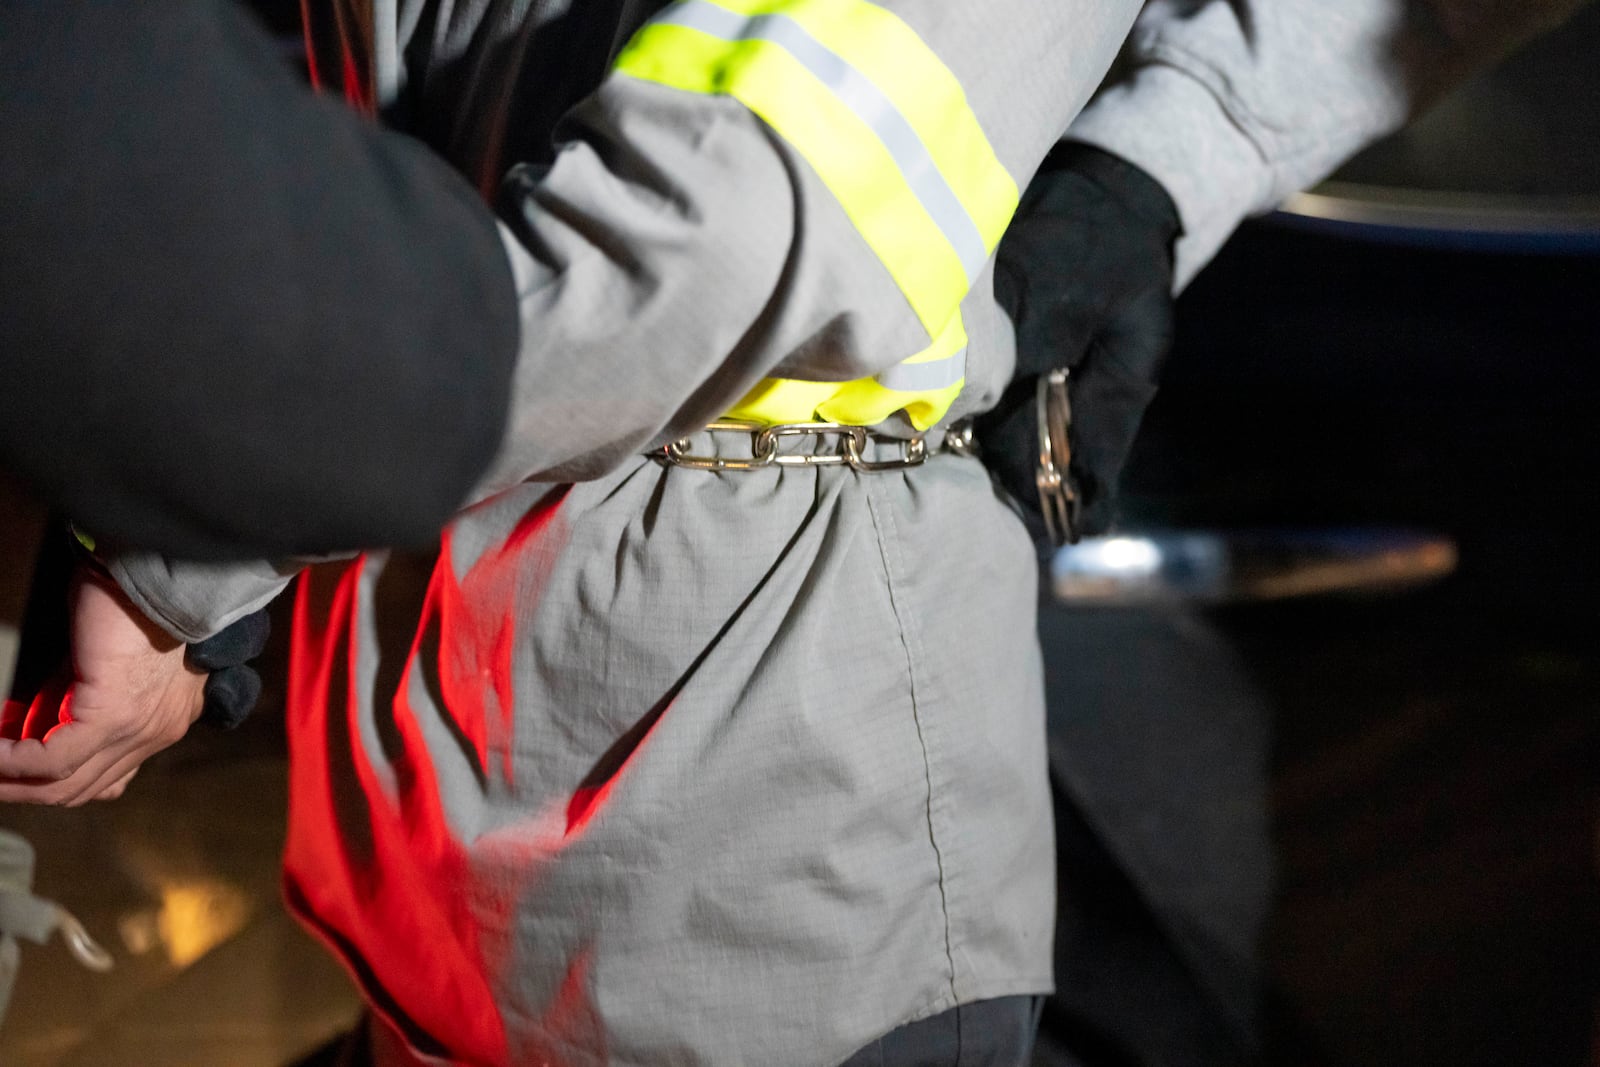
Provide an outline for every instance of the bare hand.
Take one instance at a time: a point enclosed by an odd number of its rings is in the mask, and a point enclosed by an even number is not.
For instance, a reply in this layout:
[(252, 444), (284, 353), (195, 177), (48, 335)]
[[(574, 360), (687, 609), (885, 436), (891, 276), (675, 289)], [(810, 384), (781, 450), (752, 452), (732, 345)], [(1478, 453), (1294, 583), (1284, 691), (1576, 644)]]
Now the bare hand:
[(75, 806), (92, 799), (117, 797), (146, 758), (179, 740), (201, 713), (206, 673), (187, 666), (184, 646), (143, 616), (109, 578), (89, 568), (80, 568), (71, 591), (73, 677), (45, 687), (27, 707), (8, 701), (0, 733), (0, 802), (21, 802)]

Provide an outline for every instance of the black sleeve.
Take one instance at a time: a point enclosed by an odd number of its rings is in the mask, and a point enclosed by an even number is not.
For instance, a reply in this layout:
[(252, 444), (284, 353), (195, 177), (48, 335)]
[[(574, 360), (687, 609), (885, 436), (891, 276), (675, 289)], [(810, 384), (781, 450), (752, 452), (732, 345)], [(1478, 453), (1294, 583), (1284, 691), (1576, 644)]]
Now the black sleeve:
[(490, 460), (503, 428), (518, 333), (515, 287), (490, 214), (466, 182), (416, 142), (379, 128), (297, 84), (269, 37), (229, 1), (179, 0), (134, 4), (86, 0), (47, 4), (0, 1), (0, 461), (89, 529), (181, 556), (218, 557), (424, 542), (434, 535)]

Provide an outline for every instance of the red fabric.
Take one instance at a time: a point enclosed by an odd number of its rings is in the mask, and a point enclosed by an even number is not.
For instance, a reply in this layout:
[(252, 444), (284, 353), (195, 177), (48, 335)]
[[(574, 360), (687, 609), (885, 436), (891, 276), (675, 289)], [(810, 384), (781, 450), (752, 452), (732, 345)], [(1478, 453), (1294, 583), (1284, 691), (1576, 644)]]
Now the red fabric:
[[(504, 1065), (512, 1058), (491, 984), (507, 953), (480, 945), (481, 921), (473, 909), (510, 907), (508, 894), (487, 900), (475, 883), (466, 846), (451, 831), (430, 754), (408, 697), (412, 675), (421, 669), (437, 679), (447, 710), (487, 779), (491, 749), (505, 755), (495, 772), (511, 783), (512, 675), (519, 549), (542, 531), (562, 499), (559, 492), (529, 515), (505, 545), (486, 554), (459, 584), (451, 571), (448, 532), (426, 596), (414, 641), (396, 693), (370, 694), (374, 704), (391, 699), (399, 754), (369, 753), (358, 722), (357, 600), (365, 560), (308, 573), (300, 582), (294, 620), (288, 710), (290, 753), (290, 817), (284, 864), (284, 891), (290, 907), (345, 963), (364, 990), (390, 1046), (412, 1043), (405, 1057), (418, 1063)], [(348, 105), (367, 116), (376, 113), (369, 11), (357, 2), (301, 0), (310, 82), (320, 92), (337, 85)], [(570, 982), (563, 986), (563, 1002), (585, 999)], [(465, 627), (462, 641), (441, 638)]]
[(370, 116), (376, 113), (376, 91), (371, 44), (373, 38), (369, 9), (359, 4), (352, 5), (345, 0), (301, 0), (302, 25), (306, 46), (306, 57), (311, 85), (320, 91), (337, 84), (346, 102), (357, 111)]
[[(354, 715), (356, 591), (365, 560), (360, 560), (338, 575), (308, 575), (297, 598), (288, 711), (291, 807), (284, 866), (286, 894), (293, 909), (328, 941), (362, 983), (372, 1007), (426, 1051), (448, 1051), (451, 1061), (483, 1066), (507, 1063), (506, 1037), (478, 946), (478, 924), (470, 912), (470, 875), (465, 848), (450, 834), (432, 771), (432, 762), (405, 697), (404, 681), (394, 699), (394, 725), (402, 743), (392, 780), (373, 765)], [(428, 594), (425, 617), (437, 611), (439, 575), (448, 575), (448, 564), (439, 567)], [(414, 653), (406, 674), (417, 667)]]
[[(457, 582), (447, 530), (397, 693), (370, 694), (375, 707), (391, 698), (398, 754), (369, 753), (358, 722), (357, 597), (364, 562), (307, 573), (297, 594), (288, 703), (290, 754), (290, 818), (284, 865), (285, 896), (292, 910), (350, 969), (380, 1020), (374, 1035), (387, 1063), (501, 1065), (530, 1059), (560, 1067), (559, 1047), (603, 1048), (604, 1040), (588, 995), (589, 957), (581, 952), (570, 962), (555, 1001), (511, 1043), (493, 994), (494, 977), (513, 962), (512, 946), (482, 943), (483, 917), (499, 911), (499, 927), (511, 927), (516, 886), (487, 887), (475, 878), (467, 846), (452, 833), (428, 748), (408, 698), (411, 679), (419, 669), (435, 680), (452, 724), (469, 747), (479, 775), (513, 788), (513, 667), (518, 605), (536, 600), (538, 576), (526, 567), (533, 541), (559, 535), (550, 528), (564, 494), (556, 492), (528, 513), (502, 545), (485, 552)], [(369, 31), (353, 3), (301, 0), (311, 84), (322, 91), (337, 83), (347, 103), (366, 115), (376, 111)], [(524, 825), (502, 829), (490, 847), (515, 852), (523, 875), (530, 879), (585, 827), (604, 803), (610, 781), (585, 782), (558, 811), (533, 813)]]
[(301, 0), (301, 28), (304, 42), (309, 81), (313, 89), (319, 91), (323, 90), (323, 81), (319, 72), (316, 43), (312, 32), (314, 24), (311, 6), (312, 0)]
[[(358, 602), (365, 557), (342, 569), (322, 568), (305, 574), (297, 597), (287, 710), (290, 751), (290, 817), (285, 859), (285, 894), (292, 909), (346, 961), (376, 1012), (424, 1051), (458, 1064), (487, 1065), (524, 1060), (525, 1044), (513, 1058), (493, 988), (498, 976), (516, 961), (513, 946), (485, 940), (484, 930), (513, 930), (513, 910), (524, 886), (478, 876), (467, 846), (515, 858), (506, 868), (531, 881), (580, 828), (605, 788), (581, 790), (557, 811), (532, 813), (526, 821), (466, 843), (453, 832), (427, 743), (409, 694), (435, 689), (416, 677), (419, 671), (435, 683), (452, 731), (466, 741), (477, 777), (491, 788), (513, 788), (513, 660), (519, 605), (537, 597), (536, 543), (565, 535), (553, 522), (565, 493), (554, 492), (527, 514), (503, 544), (486, 550), (458, 582), (453, 569), (449, 530), (431, 576), (397, 692), (359, 694), (354, 687), (376, 665), (360, 663), (355, 629), (364, 614)], [(528, 1033), (567, 1034), (588, 1031), (585, 1047), (599, 1039), (587, 997), (587, 964), (580, 956), (542, 1021)], [(376, 738), (363, 738), (358, 708), (390, 701), (393, 741), (378, 749)], [(562, 1062), (539, 1050), (550, 1067)]]

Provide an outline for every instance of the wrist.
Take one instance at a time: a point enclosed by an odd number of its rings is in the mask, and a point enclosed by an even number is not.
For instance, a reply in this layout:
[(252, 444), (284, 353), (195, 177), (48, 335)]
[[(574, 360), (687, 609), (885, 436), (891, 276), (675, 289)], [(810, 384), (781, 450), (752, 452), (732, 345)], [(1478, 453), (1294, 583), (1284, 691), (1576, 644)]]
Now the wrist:
[(1040, 175), (1065, 171), (1082, 177), (1098, 186), (1131, 214), (1159, 230), (1169, 243), (1183, 234), (1181, 216), (1174, 200), (1160, 181), (1138, 165), (1106, 149), (1082, 142), (1067, 140), (1056, 143), (1041, 165)]

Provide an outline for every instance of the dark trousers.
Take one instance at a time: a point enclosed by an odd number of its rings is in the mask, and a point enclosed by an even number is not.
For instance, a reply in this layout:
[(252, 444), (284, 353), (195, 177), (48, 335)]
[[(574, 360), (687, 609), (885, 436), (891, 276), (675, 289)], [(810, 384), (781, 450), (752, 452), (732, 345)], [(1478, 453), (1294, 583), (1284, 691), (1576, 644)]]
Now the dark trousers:
[(840, 1067), (1028, 1067), (1044, 997), (1036, 996), (1010, 996), (961, 1005), (924, 1019), (901, 1026), (855, 1052)]
[[(966, 1004), (898, 1028), (858, 1050), (840, 1067), (1028, 1067), (1044, 998), (1040, 996), (1013, 996)], [(297, 1063), (293, 1067), (364, 1067), (372, 1062), (367, 1029), (373, 1023), (369, 1017), (354, 1032), (330, 1043)]]

